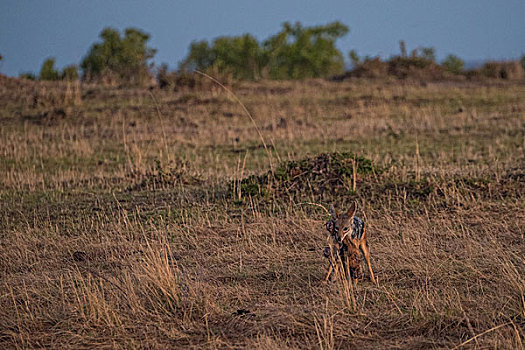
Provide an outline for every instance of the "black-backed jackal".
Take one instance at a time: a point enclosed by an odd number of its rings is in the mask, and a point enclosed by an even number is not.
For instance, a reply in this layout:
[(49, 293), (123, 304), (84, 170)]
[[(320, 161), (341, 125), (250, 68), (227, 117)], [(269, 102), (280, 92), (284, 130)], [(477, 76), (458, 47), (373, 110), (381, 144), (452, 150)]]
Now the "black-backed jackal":
[(331, 204), (330, 209), (330, 213), (332, 217), (326, 224), (326, 228), (330, 233), (333, 243), (323, 251), (325, 256), (330, 259), (330, 264), (329, 269), (324, 281), (328, 281), (333, 272), (338, 273), (335, 264), (341, 259), (344, 270), (348, 272), (351, 278), (356, 281), (360, 273), (360, 250), (363, 254), (369, 269), (371, 281), (376, 283), (370, 260), (370, 255), (367, 242), (366, 229), (364, 221), (360, 218), (355, 216), (356, 208), (356, 203), (354, 202), (348, 211), (341, 214), (337, 212)]

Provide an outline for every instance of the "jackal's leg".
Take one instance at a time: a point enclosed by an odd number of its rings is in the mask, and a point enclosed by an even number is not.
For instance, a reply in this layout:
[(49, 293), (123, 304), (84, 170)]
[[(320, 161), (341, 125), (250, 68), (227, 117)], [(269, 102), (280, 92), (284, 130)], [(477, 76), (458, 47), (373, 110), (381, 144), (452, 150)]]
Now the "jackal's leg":
[(366, 243), (366, 241), (363, 241), (360, 246), (361, 251), (362, 251), (366, 261), (370, 273), (371, 279), (373, 283), (376, 283), (370, 260), (370, 255), (368, 247)]
[(324, 277), (324, 282), (328, 282), (329, 279), (332, 273), (333, 269), (333, 265), (330, 263), (329, 269), (327, 274), (325, 278)]
[(360, 274), (360, 268), (359, 253), (354, 251), (353, 252), (353, 247), (352, 251), (348, 251), (346, 254), (345, 265), (345, 272), (347, 275), (349, 283), (350, 282), (354, 282), (356, 285)]

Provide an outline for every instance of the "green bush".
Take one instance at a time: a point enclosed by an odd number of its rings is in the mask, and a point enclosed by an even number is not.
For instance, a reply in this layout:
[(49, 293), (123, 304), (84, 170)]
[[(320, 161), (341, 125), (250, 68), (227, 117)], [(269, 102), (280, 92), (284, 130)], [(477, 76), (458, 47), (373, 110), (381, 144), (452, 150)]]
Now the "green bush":
[(193, 42), (190, 46), (190, 53), (183, 63), (181, 64), (181, 68), (186, 71), (194, 71), (192, 70), (206, 71), (211, 68), (220, 73), (231, 73), (235, 79), (249, 79), (254, 80), (260, 78), (261, 58), (261, 50), (257, 41), (253, 36), (246, 34), (238, 37), (220, 37), (214, 40), (211, 46), (205, 41)]
[(59, 80), (59, 72), (55, 69), (54, 64), (55, 66), (55, 58), (47, 58), (43, 63), (40, 71), (39, 78), (39, 79), (43, 81), (46, 80), (54, 81)]
[(344, 63), (342, 55), (335, 46), (335, 40), (348, 32), (348, 27), (338, 22), (334, 22), (324, 26), (304, 27), (299, 23), (293, 25), (284, 22), (282, 31), (266, 40), (261, 44), (252, 36), (248, 34), (235, 37), (219, 37), (210, 44), (206, 40), (193, 42), (190, 46), (190, 52), (180, 66), (181, 70), (188, 71), (198, 70), (203, 71), (213, 70), (217, 74), (231, 74), (234, 78), (255, 80), (260, 78), (285, 79), (298, 79), (314, 77), (323, 77), (342, 73), (344, 69)]
[(422, 47), (418, 49), (419, 52), (417, 56), (424, 59), (428, 61), (435, 62), (436, 60), (435, 52), (435, 48), (431, 47)]
[(79, 79), (78, 66), (74, 65), (69, 65), (64, 68), (61, 73), (60, 76), (62, 80), (70, 81), (74, 81)]
[(334, 22), (323, 26), (303, 27), (300, 23), (292, 24), (285, 22), (282, 31), (267, 40), (263, 44), (264, 60), (267, 64), (268, 76), (273, 79), (295, 79), (325, 77), (343, 73), (344, 69), (344, 62), (342, 54), (335, 46), (335, 41), (349, 32), (349, 27), (339, 22)]
[(141, 83), (150, 78), (148, 61), (154, 57), (156, 51), (147, 45), (150, 36), (140, 30), (132, 28), (126, 29), (123, 38), (116, 29), (110, 28), (105, 28), (100, 35), (102, 42), (93, 44), (88, 53), (84, 58), (81, 64), (84, 79), (88, 80), (109, 78), (116, 79), (121, 82), (134, 84)]
[(361, 63), (361, 59), (357, 53), (357, 51), (353, 49), (353, 50), (350, 51), (348, 55), (354, 69), (355, 68)]
[(458, 57), (454, 55), (448, 55), (444, 61), (443, 60), (442, 65), (446, 68), (448, 72), (455, 74), (460, 74), (463, 70), (464, 65), (464, 61)]

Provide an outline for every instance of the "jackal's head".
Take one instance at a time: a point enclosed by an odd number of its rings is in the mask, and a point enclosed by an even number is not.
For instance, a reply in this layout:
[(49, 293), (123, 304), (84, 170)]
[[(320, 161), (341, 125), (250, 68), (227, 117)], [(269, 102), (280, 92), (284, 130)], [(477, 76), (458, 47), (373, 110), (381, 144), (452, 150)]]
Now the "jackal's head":
[(330, 213), (333, 218), (326, 223), (326, 228), (330, 233), (335, 241), (339, 244), (343, 243), (343, 239), (348, 235), (352, 234), (352, 228), (353, 218), (355, 214), (356, 210), (356, 203), (354, 202), (347, 211), (341, 214), (334, 209), (333, 205), (330, 205)]

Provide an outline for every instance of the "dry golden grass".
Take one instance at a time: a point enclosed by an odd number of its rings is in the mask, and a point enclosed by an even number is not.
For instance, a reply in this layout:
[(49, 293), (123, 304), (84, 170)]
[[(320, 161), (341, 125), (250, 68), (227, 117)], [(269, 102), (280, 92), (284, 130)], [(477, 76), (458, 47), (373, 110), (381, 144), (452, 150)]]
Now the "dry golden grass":
[[(368, 80), (240, 83), (229, 86), (251, 113), (269, 147), (272, 164), (314, 156), (324, 152), (351, 152), (370, 159), (381, 172), (356, 176), (355, 192), (349, 182), (347, 196), (312, 191), (302, 196), (248, 197), (237, 186), (242, 178), (270, 170), (270, 160), (253, 125), (240, 104), (219, 87), (173, 92), (168, 91), (29, 83), (0, 77), (0, 242), (0, 343), (3, 348), (325, 348), (523, 348), (525, 339), (525, 86), (517, 83), (429, 83)], [(323, 227), (327, 217), (323, 209), (305, 202), (344, 205), (354, 199), (359, 203), (358, 215), (367, 220), (373, 267), (379, 281), (376, 286), (365, 278), (354, 287), (343, 281), (321, 284), (328, 265), (322, 254), (327, 238)]]

